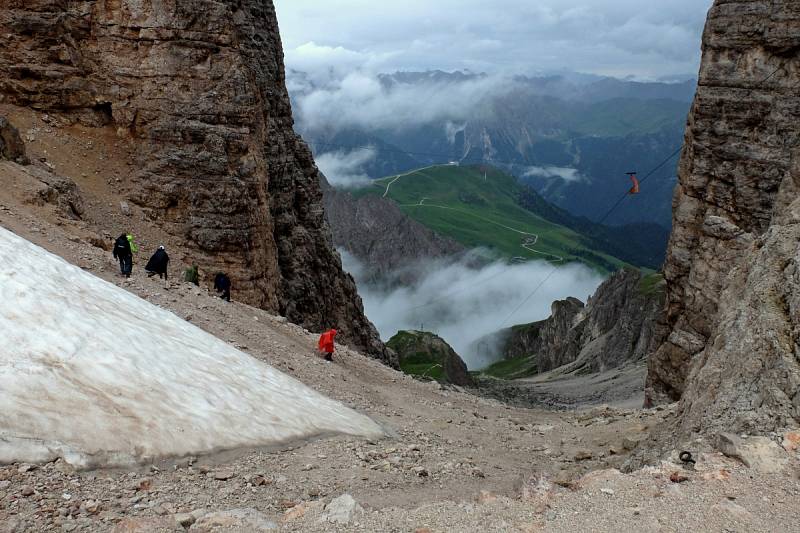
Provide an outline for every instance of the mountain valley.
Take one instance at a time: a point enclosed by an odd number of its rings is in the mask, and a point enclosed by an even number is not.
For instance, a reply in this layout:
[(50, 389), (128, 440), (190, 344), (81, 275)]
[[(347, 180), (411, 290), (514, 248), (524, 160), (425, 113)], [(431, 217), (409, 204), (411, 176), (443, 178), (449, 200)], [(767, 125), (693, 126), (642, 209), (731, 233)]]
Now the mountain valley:
[[(701, 40), (697, 5), (630, 6), (544, 2), (466, 3), (437, 25), (443, 5), (337, 3), (335, 9), (312, 0), (188, 0), (184, 2), (13, 0), (0, 8), (0, 321), (0, 533), (79, 532), (143, 533), (302, 532), (572, 532), (795, 531), (800, 520), (800, 175), (800, 4), (793, 0), (711, 0)], [(580, 65), (543, 41), (581, 53), (596, 75), (536, 69), (549, 61)], [(498, 58), (511, 56), (537, 31), (540, 45), (524, 52), (523, 68), (476, 73)], [(700, 60), (698, 78), (677, 75), (681, 54)], [(145, 265), (152, 253), (169, 254), (168, 277)], [(457, 47), (460, 69), (434, 70)], [(522, 20), (525, 34), (498, 34)], [(624, 80), (609, 75), (627, 70), (641, 75)], [(574, 48), (578, 33), (592, 48)], [(608, 24), (625, 11), (626, 26)], [(627, 172), (640, 172), (632, 192)]]

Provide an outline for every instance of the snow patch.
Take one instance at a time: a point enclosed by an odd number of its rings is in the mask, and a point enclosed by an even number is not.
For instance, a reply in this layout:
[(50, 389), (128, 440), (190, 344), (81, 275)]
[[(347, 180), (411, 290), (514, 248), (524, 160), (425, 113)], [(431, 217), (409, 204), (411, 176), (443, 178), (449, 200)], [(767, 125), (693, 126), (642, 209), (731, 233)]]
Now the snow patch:
[(385, 434), (375, 422), (309, 388), (174, 315), (80, 269), (0, 227), (0, 458), (0, 463), (49, 461), (59, 457), (80, 468), (127, 466), (158, 458), (181, 456), (247, 447), (278, 445), (301, 439), (340, 434), (378, 438)]

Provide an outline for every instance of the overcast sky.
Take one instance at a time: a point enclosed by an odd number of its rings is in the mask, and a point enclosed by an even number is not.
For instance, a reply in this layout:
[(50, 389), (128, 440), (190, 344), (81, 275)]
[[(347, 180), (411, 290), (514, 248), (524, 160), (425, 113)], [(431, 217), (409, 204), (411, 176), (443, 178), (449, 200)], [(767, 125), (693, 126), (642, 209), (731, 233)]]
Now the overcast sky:
[(625, 77), (649, 78), (696, 73), (699, 61), (702, 29), (711, 0), (408, 0), (401, 2), (387, 2), (372, 0), (275, 0), (288, 67), (304, 71), (361, 69), (373, 72), (438, 69), (446, 70), (467, 69), (477, 72), (527, 74), (573, 71)]

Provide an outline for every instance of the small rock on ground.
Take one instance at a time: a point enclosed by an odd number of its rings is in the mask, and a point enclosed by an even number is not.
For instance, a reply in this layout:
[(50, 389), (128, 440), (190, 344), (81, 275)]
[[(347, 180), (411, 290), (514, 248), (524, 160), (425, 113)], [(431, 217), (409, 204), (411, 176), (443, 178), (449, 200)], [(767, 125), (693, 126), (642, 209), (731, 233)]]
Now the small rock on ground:
[(323, 514), (322, 519), (327, 522), (345, 525), (350, 523), (356, 516), (363, 513), (363, 508), (349, 494), (345, 494), (333, 500), (327, 505)]

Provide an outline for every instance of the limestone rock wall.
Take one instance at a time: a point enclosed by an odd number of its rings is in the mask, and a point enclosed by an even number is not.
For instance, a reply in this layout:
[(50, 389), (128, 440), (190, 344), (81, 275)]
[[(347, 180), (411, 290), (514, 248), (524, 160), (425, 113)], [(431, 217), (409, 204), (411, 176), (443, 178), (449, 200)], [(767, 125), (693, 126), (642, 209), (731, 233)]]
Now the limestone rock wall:
[(548, 319), (528, 325), (516, 326), (507, 332), (503, 345), (503, 354), (506, 358), (534, 356), (537, 370), (542, 373), (563, 366), (565, 372), (599, 372), (644, 359), (656, 349), (658, 340), (656, 325), (663, 307), (663, 283), (659, 279), (643, 278), (640, 272), (633, 270), (620, 270), (603, 283), (585, 305), (575, 298), (554, 302), (551, 315)]
[(579, 351), (578, 342), (584, 327), (583, 322), (579, 318), (585, 307), (582, 301), (574, 298), (552, 302), (551, 307), (551, 316), (544, 320), (529, 324), (514, 326), (502, 334), (506, 339), (503, 345), (503, 358), (514, 358), (535, 355), (536, 367), (539, 372), (544, 372), (574, 361)]
[(667, 307), (663, 328), (664, 342), (650, 361), (647, 388), (648, 403), (682, 399), (681, 411), (684, 430), (703, 431), (722, 425), (733, 431), (767, 431), (790, 419), (800, 420), (798, 329), (800, 317), (796, 308), (798, 244), (797, 223), (798, 145), (800, 141), (800, 6), (797, 0), (717, 0), (710, 11), (703, 39), (703, 54), (698, 90), (689, 119), (674, 200), (673, 230), (666, 263)]
[(5, 0), (0, 8), (0, 96), (5, 102), (67, 115), (86, 124), (115, 127), (118, 135), (135, 139), (137, 166), (130, 185), (131, 199), (174, 234), (182, 237), (206, 271), (223, 270), (231, 275), (239, 299), (282, 314), (314, 331), (336, 325), (346, 340), (382, 358), (386, 353), (374, 328), (365, 317), (353, 280), (343, 272), (324, 220), (318, 170), (305, 143), (294, 133), (291, 108), (285, 85), (283, 54), (272, 0)]

